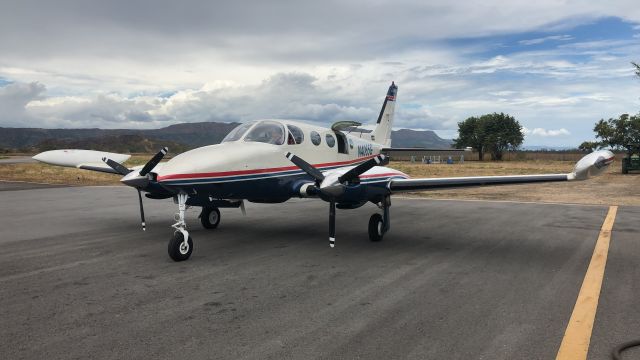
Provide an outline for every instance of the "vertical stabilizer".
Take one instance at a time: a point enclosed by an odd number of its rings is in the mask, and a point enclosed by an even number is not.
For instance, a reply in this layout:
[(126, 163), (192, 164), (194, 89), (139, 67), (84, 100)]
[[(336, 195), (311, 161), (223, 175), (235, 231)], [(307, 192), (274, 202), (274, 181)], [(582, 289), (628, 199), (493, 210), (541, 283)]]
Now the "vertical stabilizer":
[(389, 88), (377, 120), (377, 124), (372, 134), (372, 140), (385, 146), (386, 147), (391, 147), (391, 134), (393, 123), (396, 98), (398, 88), (393, 81)]

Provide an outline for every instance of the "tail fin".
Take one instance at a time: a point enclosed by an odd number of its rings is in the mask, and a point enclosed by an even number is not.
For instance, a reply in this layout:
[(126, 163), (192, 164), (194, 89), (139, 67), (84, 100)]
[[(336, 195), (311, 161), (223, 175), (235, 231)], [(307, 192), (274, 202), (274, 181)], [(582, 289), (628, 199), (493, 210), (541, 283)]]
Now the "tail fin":
[(377, 125), (372, 134), (372, 140), (385, 146), (386, 147), (391, 147), (391, 135), (394, 117), (395, 103), (398, 88), (393, 81), (389, 88), (377, 120)]

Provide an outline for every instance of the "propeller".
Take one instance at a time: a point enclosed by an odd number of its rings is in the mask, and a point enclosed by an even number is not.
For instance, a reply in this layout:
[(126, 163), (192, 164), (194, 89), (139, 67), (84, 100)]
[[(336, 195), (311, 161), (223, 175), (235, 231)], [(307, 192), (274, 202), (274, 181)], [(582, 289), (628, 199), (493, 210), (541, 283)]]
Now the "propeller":
[(117, 172), (122, 175), (126, 175), (130, 173), (132, 171), (121, 164), (113, 160), (103, 157), (102, 159), (106, 164)]
[(150, 159), (137, 174), (130, 174), (134, 171), (111, 159), (104, 157), (102, 159), (106, 164), (124, 177), (121, 181), (126, 184), (133, 187), (137, 190), (138, 194), (142, 229), (146, 232), (146, 225), (142, 198), (141, 189), (147, 186), (149, 180), (146, 175), (161, 161), (168, 151), (168, 147), (164, 147)]
[(141, 176), (145, 176), (161, 161), (168, 151), (168, 147), (164, 147), (148, 161), (140, 171), (139, 173)]
[(319, 170), (301, 158), (287, 151), (286, 157), (293, 163), (306, 173), (316, 180), (315, 188), (324, 196), (324, 199), (329, 201), (329, 244), (332, 249), (335, 245), (335, 236), (336, 198), (344, 192), (345, 185), (359, 178), (359, 176), (375, 166), (387, 164), (388, 159), (385, 155), (380, 154), (360, 164), (338, 177), (330, 174), (326, 176)]
[(143, 231), (146, 231), (146, 225), (144, 211), (141, 193), (140, 189), (137, 189), (138, 194), (140, 211), (141, 219), (141, 223)]
[(335, 216), (336, 212), (335, 201), (333, 198), (330, 202), (329, 221), (329, 245), (332, 249), (333, 248), (335, 247)]
[(317, 184), (320, 184), (325, 178), (323, 174), (317, 169), (307, 162), (301, 158), (295, 155), (290, 152), (287, 152), (286, 157), (293, 163), (297, 166), (315, 179)]
[(351, 182), (356, 179), (362, 174), (375, 166), (388, 164), (388, 158), (384, 154), (380, 154), (362, 163), (348, 171), (337, 179), (340, 183), (344, 183)]

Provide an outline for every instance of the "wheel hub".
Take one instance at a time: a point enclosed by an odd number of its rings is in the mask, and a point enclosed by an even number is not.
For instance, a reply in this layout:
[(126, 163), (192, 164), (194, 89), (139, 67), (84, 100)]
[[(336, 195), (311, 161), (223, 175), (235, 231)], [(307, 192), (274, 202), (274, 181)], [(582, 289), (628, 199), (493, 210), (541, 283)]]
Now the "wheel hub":
[(188, 253), (189, 249), (189, 245), (188, 242), (184, 241), (180, 244), (180, 245), (179, 249), (180, 253), (184, 255)]
[(216, 212), (215, 211), (211, 211), (208, 217), (209, 223), (214, 224), (217, 222), (218, 216)]

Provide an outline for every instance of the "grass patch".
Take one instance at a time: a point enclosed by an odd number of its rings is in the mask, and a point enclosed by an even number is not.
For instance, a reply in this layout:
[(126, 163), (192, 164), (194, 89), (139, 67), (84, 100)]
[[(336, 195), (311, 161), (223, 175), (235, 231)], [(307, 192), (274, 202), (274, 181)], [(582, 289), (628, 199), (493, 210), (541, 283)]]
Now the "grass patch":
[[(0, 164), (0, 180), (11, 181), (21, 181), (56, 184), (79, 185), (121, 185), (120, 180), (122, 176), (115, 174), (102, 173), (93, 171), (82, 170), (74, 168), (56, 166), (40, 163), (19, 163), (17, 164)], [(144, 165), (153, 155), (146, 155), (142, 154), (133, 156), (123, 164), (129, 167)]]
[[(480, 187), (417, 192), (409, 193), (414, 196), (443, 199), (510, 200), (517, 201), (550, 202), (614, 205), (633, 205), (640, 206), (640, 174), (621, 175), (621, 161), (616, 161), (604, 175), (587, 181)], [(570, 173), (574, 166), (574, 161), (528, 160), (521, 161), (487, 162), (468, 161), (463, 164), (429, 164), (402, 162), (392, 162), (389, 166), (404, 172), (414, 178), (428, 178), (474, 176), (542, 174), (549, 173)], [(40, 163), (25, 163), (21, 164), (0, 164), (0, 180), (76, 185), (121, 185), (119, 175), (54, 166)], [(131, 157), (124, 165), (131, 167), (145, 164), (153, 155), (138, 154)]]

